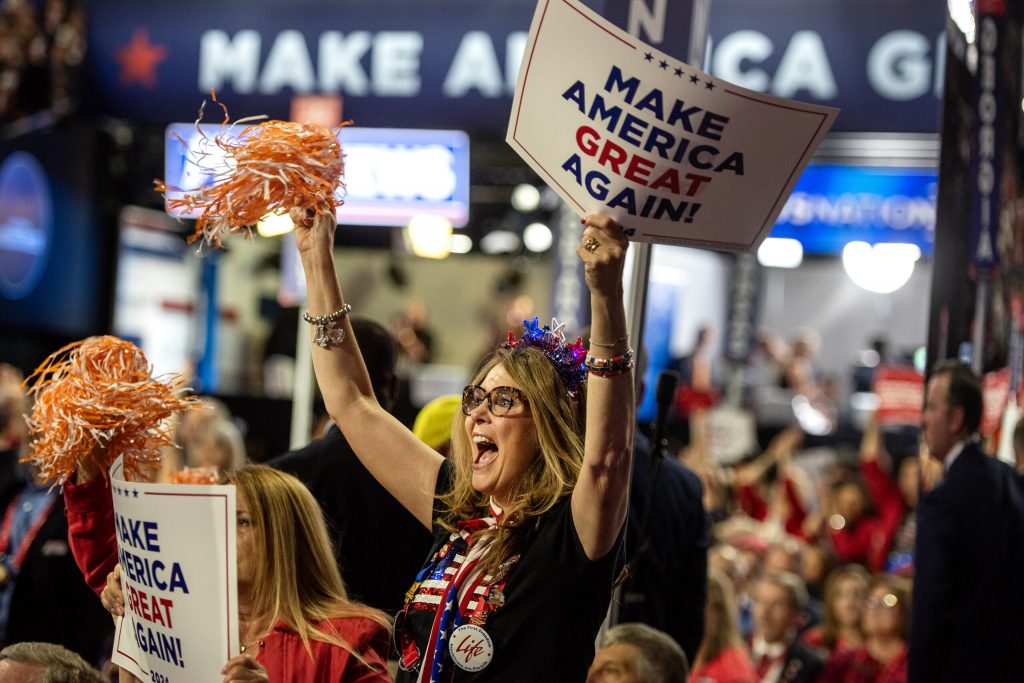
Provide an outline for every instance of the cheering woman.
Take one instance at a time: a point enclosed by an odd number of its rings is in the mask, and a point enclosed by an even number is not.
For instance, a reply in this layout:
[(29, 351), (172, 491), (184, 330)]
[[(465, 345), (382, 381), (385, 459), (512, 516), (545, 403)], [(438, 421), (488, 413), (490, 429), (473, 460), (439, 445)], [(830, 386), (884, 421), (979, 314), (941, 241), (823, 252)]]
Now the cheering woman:
[(583, 680), (594, 652), (593, 641), (608, 607), (626, 508), (634, 414), (632, 351), (628, 345), (621, 281), (627, 243), (621, 227), (605, 216), (588, 215), (578, 250), (591, 296), (592, 332), (589, 355), (580, 340), (568, 345), (557, 323), (542, 328), (535, 319), (518, 339), (512, 334), (482, 365), (461, 398), (463, 418), (453, 428), (452, 453), (448, 461), (426, 446), (377, 403), (347, 319), (348, 307), (338, 284), (332, 250), (335, 222), (330, 214), (298, 221), (296, 240), (307, 280), (309, 304), (305, 319), (316, 327), (312, 352), (317, 378), (329, 411), (354, 450), (375, 478), (435, 536), (434, 545), (411, 587), (396, 624), (395, 640), (400, 654), (400, 681), (562, 681)]

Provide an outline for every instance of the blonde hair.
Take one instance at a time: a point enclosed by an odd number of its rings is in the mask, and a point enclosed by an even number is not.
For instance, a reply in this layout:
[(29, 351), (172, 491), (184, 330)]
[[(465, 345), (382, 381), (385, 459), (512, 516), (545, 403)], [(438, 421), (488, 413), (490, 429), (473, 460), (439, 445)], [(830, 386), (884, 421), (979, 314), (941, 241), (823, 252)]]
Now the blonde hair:
[(712, 569), (708, 573), (706, 613), (704, 635), (694, 661), (694, 671), (715, 660), (729, 647), (743, 647), (743, 642), (738, 631), (738, 610), (733, 586), (727, 575), (718, 570)]
[[(837, 618), (834, 605), (841, 583), (847, 580), (854, 580), (860, 583), (866, 598), (871, 582), (871, 574), (862, 566), (855, 564), (849, 564), (837, 568), (831, 572), (826, 580), (824, 590), (824, 612), (822, 622), (822, 645), (830, 651), (836, 647), (838, 640), (840, 625)], [(860, 630), (860, 623), (855, 626)]]
[[(494, 367), (501, 365), (525, 395), (535, 432), (537, 456), (514, 486), (505, 503), (502, 521), (496, 528), (480, 532), (481, 537), (491, 537), (491, 548), (481, 563), (481, 569), (491, 574), (520, 551), (529, 535), (538, 528), (541, 517), (554, 507), (556, 503), (571, 492), (577, 481), (583, 460), (585, 419), (585, 386), (573, 399), (549, 359), (539, 350), (530, 346), (510, 349), (499, 348), (483, 362), (472, 381), (478, 385)], [(481, 517), (488, 514), (489, 496), (473, 489), (471, 465), (474, 449), (460, 419), (453, 424), (451, 459), (454, 467), (454, 479), (451, 491), (441, 499), (448, 510), (437, 522), (452, 532), (456, 521)]]
[(255, 552), (251, 602), (252, 614), (268, 617), (271, 624), (281, 620), (299, 635), (311, 656), (310, 640), (317, 640), (342, 647), (366, 667), (368, 663), (328, 625), (326, 631), (319, 623), (334, 618), (358, 617), (372, 620), (390, 631), (391, 622), (383, 612), (349, 600), (334, 554), (320, 507), (307, 488), (295, 476), (261, 465), (248, 465), (228, 475), (228, 481), (236, 486), (238, 495), (244, 497), (249, 506), (253, 524)]

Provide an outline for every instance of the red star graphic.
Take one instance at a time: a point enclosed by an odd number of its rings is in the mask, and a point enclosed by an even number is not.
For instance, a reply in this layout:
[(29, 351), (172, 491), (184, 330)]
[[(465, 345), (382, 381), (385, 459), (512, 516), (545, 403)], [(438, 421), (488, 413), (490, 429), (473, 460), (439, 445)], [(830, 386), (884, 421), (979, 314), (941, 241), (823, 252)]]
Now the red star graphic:
[(135, 84), (151, 89), (157, 85), (156, 73), (156, 67), (167, 58), (167, 48), (163, 45), (155, 45), (150, 43), (147, 28), (138, 28), (134, 32), (130, 43), (118, 50), (117, 59), (121, 66), (120, 83), (125, 86)]

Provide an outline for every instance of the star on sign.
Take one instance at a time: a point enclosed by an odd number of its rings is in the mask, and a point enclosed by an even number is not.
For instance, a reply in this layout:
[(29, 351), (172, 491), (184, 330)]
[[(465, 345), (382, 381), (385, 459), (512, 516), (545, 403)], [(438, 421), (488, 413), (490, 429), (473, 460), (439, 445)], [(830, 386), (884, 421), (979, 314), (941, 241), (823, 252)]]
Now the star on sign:
[(659, 61), (659, 67), (663, 70), (667, 69), (668, 65), (667, 61), (663, 60)]
[(118, 50), (116, 58), (121, 65), (120, 82), (124, 87), (135, 84), (151, 90), (157, 85), (156, 67), (166, 59), (168, 50), (165, 45), (152, 44), (149, 39), (148, 29), (139, 27), (135, 30), (129, 43)]
[(698, 83), (699, 81), (699, 77), (695, 74), (694, 74), (690, 76), (690, 82), (694, 84)]
[(707, 80), (705, 86), (707, 90), (713, 90), (715, 86), (713, 82)]
[(676, 76), (681, 78), (683, 75), (683, 71), (682, 69), (678, 67), (674, 69), (674, 73)]
[(644, 60), (649, 62), (653, 60), (653, 56), (652, 53), (648, 52), (644, 54)]
[(138, 498), (139, 494), (138, 490), (134, 490), (132, 493), (134, 498)]

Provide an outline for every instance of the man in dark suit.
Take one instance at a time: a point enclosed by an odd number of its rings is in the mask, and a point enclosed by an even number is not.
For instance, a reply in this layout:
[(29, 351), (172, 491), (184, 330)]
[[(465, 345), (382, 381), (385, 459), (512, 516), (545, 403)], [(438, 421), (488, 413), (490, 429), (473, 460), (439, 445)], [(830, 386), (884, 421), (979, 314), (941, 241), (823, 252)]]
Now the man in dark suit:
[(752, 590), (754, 630), (751, 645), (752, 658), (760, 683), (814, 683), (821, 671), (824, 662), (816, 653), (797, 639), (798, 630), (802, 626), (803, 615), (808, 603), (808, 596), (803, 581), (797, 576), (788, 572), (779, 572), (759, 577)]
[[(337, 427), (332, 425), (326, 435), (302, 448), (271, 460), (266, 464), (296, 476), (306, 484), (323, 509), (346, 586), (352, 598), (394, 614), (403, 604), (405, 594), (425, 560), (432, 541), (430, 533), (378, 483), (360, 462)], [(395, 395), (395, 371), (397, 348), (390, 334), (381, 325), (354, 316), (351, 320), (354, 335), (364, 359), (375, 395), (385, 408), (391, 408)]]
[(707, 582), (708, 517), (703, 507), (701, 482), (697, 475), (673, 459), (651, 452), (649, 440), (637, 432), (635, 439), (626, 540), (626, 558), (635, 559), (624, 588), (618, 622), (641, 622), (669, 634), (683, 648), (689, 662), (693, 661), (703, 636)]
[(917, 516), (914, 584), (909, 659), (909, 680), (916, 683), (951, 681), (1020, 681), (1024, 675), (1024, 585), (1021, 580), (1024, 567), (1024, 494), (1012, 468), (983, 452), (977, 437), (982, 411), (981, 380), (965, 364), (945, 361), (935, 367), (928, 384), (921, 426), (932, 456), (943, 463), (944, 475), (938, 484), (920, 500)]

